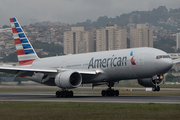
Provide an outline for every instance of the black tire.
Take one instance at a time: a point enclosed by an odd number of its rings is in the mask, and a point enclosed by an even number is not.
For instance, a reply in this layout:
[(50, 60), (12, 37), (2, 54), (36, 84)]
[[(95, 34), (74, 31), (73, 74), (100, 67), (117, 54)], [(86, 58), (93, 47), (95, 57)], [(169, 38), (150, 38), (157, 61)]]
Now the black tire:
[(60, 91), (60, 97), (64, 97), (64, 92), (62, 91)]
[(160, 91), (160, 87), (158, 86), (157, 85), (156, 91)]
[(106, 96), (106, 91), (104, 90), (102, 90), (101, 94), (102, 96)]
[(119, 91), (117, 89), (115, 92), (115, 96), (119, 96)]
[(56, 95), (57, 98), (60, 97), (60, 92), (58, 91), (57, 90)]
[(156, 87), (153, 87), (152, 90), (153, 91), (155, 92), (156, 91)]
[(73, 91), (70, 91), (69, 93), (69, 97), (73, 97), (73, 93), (74, 95)]
[(68, 97), (68, 92), (66, 91), (62, 91), (62, 97)]

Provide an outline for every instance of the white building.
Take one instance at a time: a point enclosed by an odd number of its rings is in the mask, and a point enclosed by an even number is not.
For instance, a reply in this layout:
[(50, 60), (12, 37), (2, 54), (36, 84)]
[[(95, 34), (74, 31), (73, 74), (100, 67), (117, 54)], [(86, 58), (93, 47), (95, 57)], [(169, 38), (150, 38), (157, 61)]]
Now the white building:
[(71, 31), (68, 31), (64, 32), (64, 54), (76, 54), (80, 53), (93, 52), (94, 50), (94, 35), (93, 31), (84, 31), (84, 27), (73, 27), (72, 26)]
[(180, 49), (180, 33), (177, 33), (176, 36), (176, 48), (177, 50)]
[(130, 29), (130, 48), (143, 47), (153, 47), (153, 29), (147, 27), (146, 24), (137, 24), (137, 28), (134, 28)]
[(96, 30), (96, 51), (103, 51), (112, 50), (123, 49), (127, 48), (127, 30), (125, 29), (118, 29), (116, 24), (110, 24), (106, 25), (106, 28), (104, 28)]

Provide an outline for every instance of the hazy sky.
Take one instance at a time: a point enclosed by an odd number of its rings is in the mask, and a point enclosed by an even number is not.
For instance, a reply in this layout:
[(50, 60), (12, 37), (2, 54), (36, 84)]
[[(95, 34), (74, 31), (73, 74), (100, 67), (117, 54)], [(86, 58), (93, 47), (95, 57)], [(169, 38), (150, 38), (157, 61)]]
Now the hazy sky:
[(86, 21), (86, 19), (90, 19), (93, 21), (98, 19), (98, 17), (107, 15), (109, 17), (113, 17), (118, 16), (124, 13), (129, 13), (133, 11), (139, 10), (140, 11), (146, 11), (151, 10), (160, 6), (166, 6), (168, 9), (173, 8), (180, 8), (180, 0), (0, 0), (0, 27), (4, 25), (9, 25), (9, 18), (12, 17), (17, 17), (19, 21), (22, 25), (27, 25), (34, 22), (49, 21), (55, 22), (58, 21), (66, 23), (74, 23)]

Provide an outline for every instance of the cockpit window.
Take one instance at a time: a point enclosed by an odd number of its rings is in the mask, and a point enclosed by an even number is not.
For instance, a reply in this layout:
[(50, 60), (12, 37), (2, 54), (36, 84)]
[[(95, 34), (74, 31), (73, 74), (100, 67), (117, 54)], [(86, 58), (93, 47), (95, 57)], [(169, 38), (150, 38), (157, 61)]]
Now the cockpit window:
[(168, 55), (160, 55), (155, 58), (157, 59), (166, 58), (170, 58), (170, 56)]
[(170, 58), (170, 56), (168, 55), (163, 55), (163, 58)]
[(161, 59), (163, 57), (160, 55), (155, 58), (157, 59)]

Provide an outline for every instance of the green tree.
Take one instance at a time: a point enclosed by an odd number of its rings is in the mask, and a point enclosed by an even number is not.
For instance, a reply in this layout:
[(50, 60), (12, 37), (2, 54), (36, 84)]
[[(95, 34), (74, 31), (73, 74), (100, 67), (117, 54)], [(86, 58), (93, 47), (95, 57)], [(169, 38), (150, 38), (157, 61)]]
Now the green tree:
[(179, 79), (175, 76), (171, 74), (167, 74), (166, 79), (167, 82), (177, 82), (178, 80)]
[(56, 45), (53, 43), (48, 44), (50, 43), (43, 43), (39, 41), (36, 41), (32, 44), (34, 48), (39, 49), (43, 49), (43, 51), (50, 52), (50, 53), (54, 53), (56, 55), (61, 55), (65, 52), (63, 52), (63, 47), (59, 45)]
[(17, 53), (15, 52), (10, 54), (8, 55), (10, 56), (7, 56), (3, 57), (3, 62), (18, 62), (17, 55)]
[(8, 25), (4, 25), (3, 28), (9, 28), (9, 26)]
[(106, 16), (102, 16), (98, 18), (95, 26), (106, 26), (104, 25), (109, 24), (109, 22), (110, 22), (108, 17)]
[(161, 40), (157, 41), (154, 42), (154, 48), (157, 48), (169, 53), (174, 53), (175, 51), (172, 47), (176, 45), (176, 44), (175, 40), (171, 39), (167, 39), (161, 38)]

